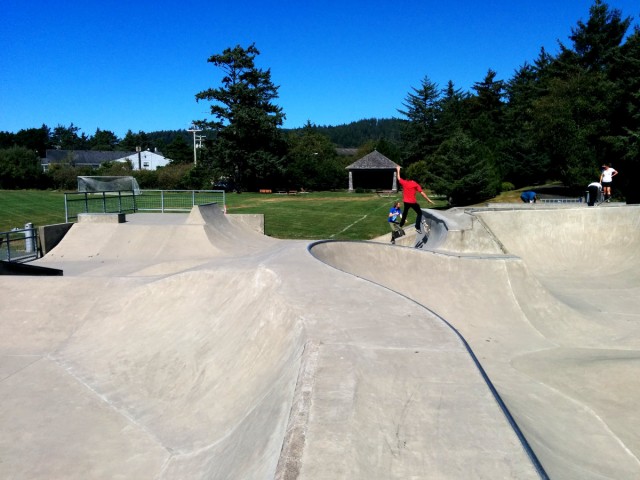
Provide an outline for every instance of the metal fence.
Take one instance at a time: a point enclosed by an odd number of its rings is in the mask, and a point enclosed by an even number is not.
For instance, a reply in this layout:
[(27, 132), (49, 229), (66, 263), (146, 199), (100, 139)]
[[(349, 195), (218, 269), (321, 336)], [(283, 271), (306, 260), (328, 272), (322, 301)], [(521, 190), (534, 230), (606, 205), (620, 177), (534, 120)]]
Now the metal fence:
[(136, 211), (136, 197), (133, 191), (120, 191), (116, 192), (101, 192), (97, 193), (81, 192), (77, 192), (65, 193), (65, 221), (69, 222), (77, 219), (80, 213), (123, 213)]
[(191, 210), (193, 206), (213, 203), (217, 203), (225, 207), (226, 199), (224, 190), (142, 190), (140, 194), (136, 196), (136, 207), (137, 211), (166, 212), (187, 212)]
[(540, 198), (540, 202), (545, 204), (550, 203), (564, 203), (562, 204), (571, 203), (583, 203), (584, 201), (583, 197), (579, 197), (577, 198)]
[(75, 221), (80, 213), (132, 213), (137, 211), (142, 212), (189, 212), (193, 206), (211, 203), (217, 203), (225, 207), (226, 203), (225, 191), (220, 190), (142, 190), (138, 195), (131, 191), (105, 192), (92, 193), (88, 192), (79, 192), (65, 193), (65, 222)]
[(39, 258), (40, 254), (38, 231), (31, 223), (27, 223), (23, 229), (15, 228), (10, 231), (4, 232), (0, 232), (0, 260), (12, 262), (26, 262)]

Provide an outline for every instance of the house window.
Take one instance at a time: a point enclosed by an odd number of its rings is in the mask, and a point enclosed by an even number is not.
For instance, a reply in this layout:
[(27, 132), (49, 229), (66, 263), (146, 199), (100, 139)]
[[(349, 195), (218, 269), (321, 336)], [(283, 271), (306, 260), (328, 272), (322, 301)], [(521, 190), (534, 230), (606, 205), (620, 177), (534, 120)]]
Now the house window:
[(143, 167), (148, 168), (149, 166), (149, 162), (143, 162)]

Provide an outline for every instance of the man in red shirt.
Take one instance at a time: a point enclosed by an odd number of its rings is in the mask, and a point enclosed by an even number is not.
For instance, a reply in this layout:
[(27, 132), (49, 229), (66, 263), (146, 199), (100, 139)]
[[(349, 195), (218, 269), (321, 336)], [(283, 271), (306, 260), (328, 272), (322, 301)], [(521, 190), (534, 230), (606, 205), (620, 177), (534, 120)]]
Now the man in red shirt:
[(413, 209), (417, 215), (415, 226), (417, 231), (421, 231), (421, 226), (422, 212), (419, 204), (416, 202), (416, 197), (419, 192), (429, 203), (434, 204), (434, 203), (423, 191), (421, 187), (417, 182), (410, 180), (402, 179), (400, 175), (400, 166), (396, 166), (397, 178), (403, 190), (403, 197), (404, 207), (400, 223), (400, 227), (404, 226), (409, 209)]

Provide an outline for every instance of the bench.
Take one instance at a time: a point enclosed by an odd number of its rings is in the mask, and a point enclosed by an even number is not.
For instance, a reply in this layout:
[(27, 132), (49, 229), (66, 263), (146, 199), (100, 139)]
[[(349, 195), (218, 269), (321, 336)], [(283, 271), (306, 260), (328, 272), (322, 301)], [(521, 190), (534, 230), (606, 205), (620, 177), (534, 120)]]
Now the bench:
[(395, 192), (392, 190), (379, 190), (375, 193), (380, 197), (389, 197), (394, 196), (396, 192)]

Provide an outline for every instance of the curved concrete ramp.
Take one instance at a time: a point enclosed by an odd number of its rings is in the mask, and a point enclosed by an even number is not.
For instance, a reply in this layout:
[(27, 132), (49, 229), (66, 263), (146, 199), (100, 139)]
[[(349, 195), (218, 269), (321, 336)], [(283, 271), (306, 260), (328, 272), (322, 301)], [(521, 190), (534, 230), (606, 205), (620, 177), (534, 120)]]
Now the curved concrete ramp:
[[(383, 256), (373, 244), (323, 244), (313, 250), (315, 255), (336, 267), (408, 295), (438, 313), (460, 331), (469, 342), (551, 478), (631, 478), (640, 477), (640, 438), (634, 405), (640, 397), (640, 310), (638, 300), (640, 293), (640, 210), (636, 207), (596, 208), (452, 211), (452, 239), (440, 236), (437, 251), (420, 251), (388, 246)], [(396, 272), (413, 272), (417, 280), (405, 282)], [(460, 230), (460, 215), (469, 216)], [(465, 254), (457, 253), (450, 245), (458, 245)], [(487, 247), (487, 238), (495, 238), (495, 245)]]
[[(122, 225), (78, 224), (38, 265), (63, 269), (64, 277), (0, 277), (0, 431), (0, 465), (4, 476), (14, 479), (89, 478), (164, 479), (276, 479), (539, 478), (549, 472), (552, 478), (633, 478), (638, 475), (638, 445), (633, 416), (625, 418), (638, 396), (636, 350), (637, 312), (617, 312), (615, 331), (600, 318), (585, 315), (575, 290), (554, 291), (554, 278), (526, 259), (527, 248), (516, 254), (517, 236), (505, 241), (514, 255), (467, 255), (424, 251), (370, 242), (328, 242), (280, 241), (262, 235), (260, 217), (224, 215), (214, 206), (197, 207), (188, 215), (132, 215)], [(483, 245), (499, 233), (490, 232), (491, 216), (476, 214), (466, 238), (480, 225)], [(500, 401), (505, 403), (526, 439), (519, 437)], [(451, 325), (461, 332), (475, 353), (479, 365)], [(598, 388), (606, 377), (606, 394)]]

